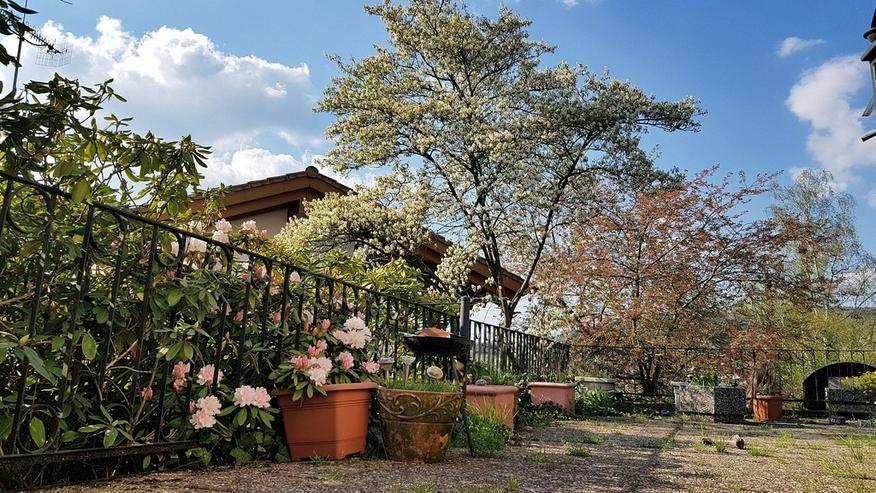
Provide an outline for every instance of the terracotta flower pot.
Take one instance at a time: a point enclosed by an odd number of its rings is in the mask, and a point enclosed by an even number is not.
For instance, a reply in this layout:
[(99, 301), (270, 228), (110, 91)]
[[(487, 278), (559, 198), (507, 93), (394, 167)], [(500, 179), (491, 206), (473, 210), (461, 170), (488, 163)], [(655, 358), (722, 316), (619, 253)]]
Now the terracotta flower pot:
[(391, 389), (380, 387), (377, 393), (385, 445), (390, 460), (436, 462), (444, 459), (451, 436), (462, 402), (462, 392), (429, 392)]
[(277, 397), (282, 416), (286, 439), (291, 459), (296, 461), (312, 457), (333, 458), (338, 459), (352, 454), (364, 452), (365, 448), (369, 413), (373, 389), (377, 388), (377, 384), (372, 382), (347, 384), (331, 384), (323, 387), (327, 395), (316, 394), (311, 398), (304, 398), (293, 402), (291, 390), (276, 390), (271, 393)]
[(753, 412), (758, 421), (763, 422), (778, 421), (782, 415), (784, 396), (756, 395), (752, 402)]
[(529, 385), (532, 404), (537, 405), (550, 402), (560, 406), (570, 413), (574, 414), (575, 410), (575, 384), (569, 383), (532, 382)]
[(490, 412), (490, 409), (495, 409), (502, 416), (505, 423), (509, 428), (513, 429), (518, 395), (518, 389), (516, 386), (498, 385), (469, 385), (467, 388), (466, 400), (470, 410), (483, 413)]

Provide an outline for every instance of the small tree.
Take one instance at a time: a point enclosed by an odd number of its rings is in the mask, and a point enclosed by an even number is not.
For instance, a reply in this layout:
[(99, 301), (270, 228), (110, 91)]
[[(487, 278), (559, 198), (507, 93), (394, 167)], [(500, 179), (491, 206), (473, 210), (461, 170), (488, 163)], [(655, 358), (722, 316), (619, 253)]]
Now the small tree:
[[(341, 74), (327, 90), (316, 110), (334, 113), (339, 119), (326, 130), (337, 146), (328, 153), (328, 161), (340, 170), (388, 166), (396, 172), (396, 186), (383, 189), (385, 196), (395, 197), (402, 187), (413, 186), (425, 194), (430, 224), (471, 252), (477, 251), (486, 260), (496, 292), (490, 299), (501, 307), (505, 324), (509, 325), (551, 238), (564, 224), (559, 220), (562, 211), (579, 207), (590, 195), (591, 186), (598, 174), (653, 175), (651, 161), (639, 146), (639, 136), (651, 126), (670, 131), (696, 129), (697, 104), (689, 98), (678, 102), (659, 101), (630, 84), (593, 74), (581, 66), (540, 67), (541, 58), (555, 48), (529, 39), (528, 22), (503, 7), (495, 19), (471, 15), (457, 3), (437, 0), (414, 0), (407, 5), (380, 4), (365, 9), (383, 20), (389, 35), (389, 47), (377, 47), (375, 54), (348, 64), (337, 59)], [(507, 269), (523, 276), (522, 288), (516, 294), (505, 291), (502, 281)]]
[[(564, 308), (577, 333), (577, 342), (603, 345), (662, 346), (701, 346), (706, 341), (727, 341), (733, 332), (716, 322), (719, 311), (754, 287), (773, 282), (780, 268), (782, 238), (772, 221), (745, 222), (741, 217), (744, 205), (754, 197), (771, 190), (771, 176), (760, 176), (752, 184), (741, 179), (733, 188), (729, 177), (717, 183), (710, 182), (717, 168), (711, 168), (677, 187), (650, 187), (631, 192), (616, 184), (605, 185), (600, 203), (577, 216), (567, 247), (552, 251), (539, 275), (542, 299)], [(655, 394), (658, 379), (665, 367), (675, 364), (674, 355), (645, 351), (635, 355), (638, 375), (647, 394)]]

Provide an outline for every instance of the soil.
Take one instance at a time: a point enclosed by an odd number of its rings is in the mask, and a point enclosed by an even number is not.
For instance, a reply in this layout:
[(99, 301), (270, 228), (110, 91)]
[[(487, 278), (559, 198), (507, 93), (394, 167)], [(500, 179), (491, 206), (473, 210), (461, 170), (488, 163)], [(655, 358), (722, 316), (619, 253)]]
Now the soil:
[[(678, 418), (641, 418), (631, 417), (568, 421), (520, 435), (517, 445), (507, 448), (499, 458), (468, 457), (464, 449), (452, 449), (448, 460), (439, 464), (410, 464), (379, 460), (351, 459), (329, 462), (280, 464), (264, 462), (245, 465), (149, 474), (49, 490), (69, 492), (285, 492), (408, 492), (427, 493), (450, 492), (666, 492), (773, 491), (853, 492), (876, 491), (876, 431), (873, 427), (835, 426), (812, 424), (775, 425), (698, 423)], [(745, 449), (738, 449), (731, 438), (739, 434), (745, 442)], [(705, 442), (726, 444), (723, 453)]]

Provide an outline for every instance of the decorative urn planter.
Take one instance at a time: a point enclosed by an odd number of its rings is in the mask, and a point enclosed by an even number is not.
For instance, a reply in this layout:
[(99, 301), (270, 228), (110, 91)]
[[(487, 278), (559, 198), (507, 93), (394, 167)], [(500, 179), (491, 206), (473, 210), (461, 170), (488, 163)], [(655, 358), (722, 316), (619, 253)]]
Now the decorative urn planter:
[(560, 406), (570, 413), (574, 414), (575, 410), (575, 384), (569, 383), (533, 382), (529, 384), (532, 404), (537, 405), (545, 403), (553, 403)]
[(574, 380), (577, 386), (587, 391), (592, 392), (597, 390), (601, 390), (608, 393), (614, 393), (616, 389), (616, 379), (611, 378), (580, 376), (576, 376)]
[(761, 422), (770, 422), (780, 420), (782, 414), (784, 397), (779, 395), (756, 395), (752, 402), (753, 413), (756, 419)]
[(340, 459), (352, 454), (361, 453), (365, 450), (369, 413), (373, 390), (379, 386), (375, 383), (369, 382), (346, 384), (332, 384), (321, 387), (326, 391), (326, 395), (316, 394), (312, 397), (292, 401), (293, 390), (276, 390), (271, 393), (277, 398), (281, 410), (286, 439), (291, 459), (295, 461), (315, 457)]
[(509, 428), (514, 429), (514, 422), (519, 389), (515, 386), (503, 385), (467, 385), (466, 401), (469, 409), (475, 412), (485, 413), (494, 408), (502, 417), (505, 423)]
[(673, 389), (676, 411), (680, 413), (703, 417), (721, 423), (742, 423), (746, 412), (746, 392), (744, 388), (728, 386), (718, 386), (714, 387), (697, 385), (686, 382), (670, 382)]
[(462, 402), (462, 392), (434, 392), (393, 389), (380, 387), (377, 392), (377, 398), (381, 419), (385, 446), (389, 459), (404, 461), (438, 462), (444, 459)]

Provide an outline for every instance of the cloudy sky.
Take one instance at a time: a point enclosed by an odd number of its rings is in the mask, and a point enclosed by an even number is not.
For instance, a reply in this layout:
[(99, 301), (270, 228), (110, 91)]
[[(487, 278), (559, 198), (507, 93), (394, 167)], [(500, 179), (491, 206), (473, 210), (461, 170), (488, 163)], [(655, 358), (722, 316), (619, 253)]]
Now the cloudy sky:
[[(534, 21), (532, 35), (560, 47), (547, 63), (578, 62), (632, 81), (662, 98), (698, 97), (708, 111), (699, 134), (652, 134), (646, 145), (660, 147), (662, 167), (676, 166), (694, 172), (718, 162), (725, 171), (743, 170), (750, 174), (781, 171), (780, 181), (787, 185), (802, 168), (824, 168), (834, 173), (837, 188), (849, 192), (858, 200), (858, 228), (869, 249), (876, 252), (876, 138), (865, 145), (858, 137), (876, 126), (876, 118), (859, 118), (871, 94), (867, 67), (857, 60), (867, 45), (861, 36), (873, 14), (871, 2), (769, 1), (752, 0), (728, 2), (625, 0), (519, 0), (505, 3)], [(311, 108), (337, 71), (326, 55), (365, 56), (387, 38), (379, 21), (364, 14), (359, 1), (293, 2), (259, 2), (135, 0), (118, 1), (74, 0), (72, 6), (56, 0), (33, 0), (30, 5), (40, 13), (29, 20), (49, 37), (69, 44), (71, 63), (56, 69), (35, 65), (33, 49), (24, 51), (22, 80), (49, 78), (54, 70), (89, 83), (115, 78), (114, 88), (130, 102), (112, 109), (120, 115), (133, 116), (136, 129), (150, 129), (169, 139), (188, 133), (214, 150), (207, 182), (231, 184), (301, 169), (329, 147), (322, 134), (331, 117), (312, 113)], [(493, 16), (499, 5), (494, 0), (467, 1), (470, 10)], [(769, 205), (765, 202), (752, 204), (753, 214)], [(5, 86), (11, 82), (11, 71), (1, 75)], [(366, 175), (346, 179), (352, 183), (368, 180)]]

